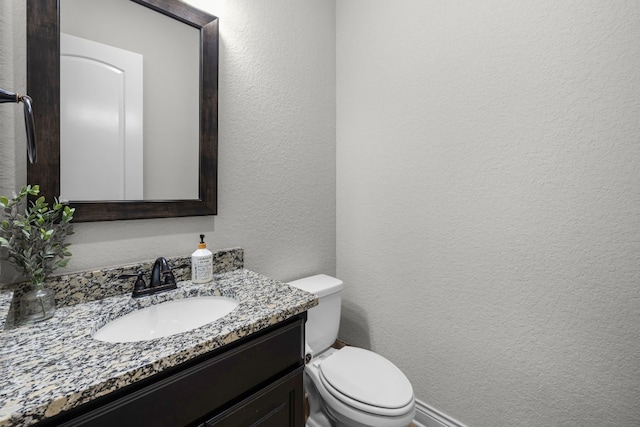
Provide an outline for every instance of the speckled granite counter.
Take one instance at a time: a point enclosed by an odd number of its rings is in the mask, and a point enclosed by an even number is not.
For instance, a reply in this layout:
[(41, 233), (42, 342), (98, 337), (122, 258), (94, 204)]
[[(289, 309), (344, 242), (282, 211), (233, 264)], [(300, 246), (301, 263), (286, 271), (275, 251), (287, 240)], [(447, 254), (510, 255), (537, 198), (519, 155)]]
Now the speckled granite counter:
[(13, 292), (6, 290), (0, 290), (0, 331), (4, 329), (6, 320), (9, 315), (11, 302), (13, 298)]
[[(187, 281), (178, 281), (178, 289), (133, 300), (127, 293), (58, 308), (53, 319), (35, 325), (14, 327), (0, 332), (0, 426), (26, 426), (55, 415), (183, 362), (251, 334), (309, 309), (318, 303), (315, 296), (259, 274), (241, 268), (216, 274), (213, 282), (197, 285)], [(191, 331), (148, 341), (129, 343), (109, 343), (93, 340), (92, 333), (110, 320), (141, 307), (168, 300), (200, 295), (220, 295), (236, 299), (241, 303), (233, 312), (219, 320)]]

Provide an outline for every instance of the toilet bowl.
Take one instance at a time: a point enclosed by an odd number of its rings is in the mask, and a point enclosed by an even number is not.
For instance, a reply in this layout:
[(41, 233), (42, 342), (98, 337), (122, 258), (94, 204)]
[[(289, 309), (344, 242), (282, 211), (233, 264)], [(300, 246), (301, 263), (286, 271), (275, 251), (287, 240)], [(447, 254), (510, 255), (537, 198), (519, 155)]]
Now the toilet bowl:
[(308, 318), (305, 330), (307, 351), (311, 357), (305, 368), (305, 387), (309, 401), (310, 412), (306, 427), (406, 427), (412, 422), (415, 412), (415, 400), (411, 384), (399, 368), (382, 356), (369, 350), (348, 346), (338, 349), (331, 347), (337, 337), (340, 316), (342, 281), (326, 275), (318, 275), (290, 282), (289, 284), (317, 295), (320, 303), (308, 312)]

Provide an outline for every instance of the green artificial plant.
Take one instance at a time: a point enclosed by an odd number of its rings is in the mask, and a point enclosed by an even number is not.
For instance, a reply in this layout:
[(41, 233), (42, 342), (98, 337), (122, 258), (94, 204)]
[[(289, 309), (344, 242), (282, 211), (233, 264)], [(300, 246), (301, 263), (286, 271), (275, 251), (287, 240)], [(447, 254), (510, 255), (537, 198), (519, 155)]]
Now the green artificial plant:
[(6, 248), (8, 261), (20, 270), (26, 278), (34, 285), (41, 285), (48, 276), (56, 269), (67, 265), (72, 254), (67, 250), (71, 243), (65, 243), (66, 236), (73, 234), (73, 227), (70, 223), (75, 210), (56, 198), (51, 206), (45, 201), (44, 195), (32, 201), (28, 200), (28, 196), (37, 196), (39, 192), (39, 185), (28, 185), (23, 187), (17, 195), (14, 193), (11, 199), (0, 195), (0, 208), (4, 213), (4, 217), (0, 223), (0, 247)]

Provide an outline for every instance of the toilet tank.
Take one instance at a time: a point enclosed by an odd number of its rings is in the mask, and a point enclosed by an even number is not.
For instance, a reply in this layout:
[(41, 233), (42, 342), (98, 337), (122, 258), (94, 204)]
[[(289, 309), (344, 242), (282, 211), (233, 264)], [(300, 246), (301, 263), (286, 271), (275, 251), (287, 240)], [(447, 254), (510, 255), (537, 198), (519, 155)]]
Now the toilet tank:
[(341, 292), (344, 286), (342, 281), (336, 278), (322, 274), (289, 282), (290, 285), (314, 294), (318, 296), (319, 304), (308, 311), (308, 317), (305, 328), (306, 341), (313, 354), (316, 355), (331, 347), (337, 338), (340, 324), (341, 304)]

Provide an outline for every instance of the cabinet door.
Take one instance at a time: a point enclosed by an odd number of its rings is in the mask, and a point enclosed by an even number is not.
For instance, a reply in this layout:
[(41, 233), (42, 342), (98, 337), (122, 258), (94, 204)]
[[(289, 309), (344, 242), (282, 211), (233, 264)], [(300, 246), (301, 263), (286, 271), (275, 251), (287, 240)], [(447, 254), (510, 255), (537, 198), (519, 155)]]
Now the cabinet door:
[(219, 415), (206, 422), (206, 427), (236, 427), (240, 426), (281, 427), (304, 427), (304, 414), (303, 366), (292, 372)]

